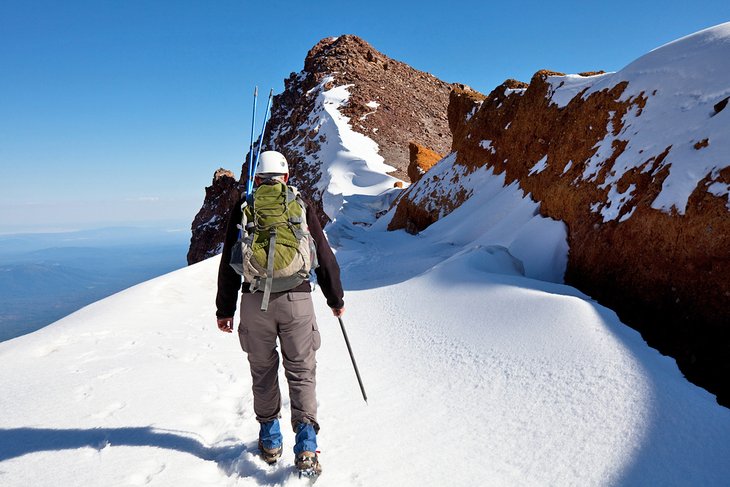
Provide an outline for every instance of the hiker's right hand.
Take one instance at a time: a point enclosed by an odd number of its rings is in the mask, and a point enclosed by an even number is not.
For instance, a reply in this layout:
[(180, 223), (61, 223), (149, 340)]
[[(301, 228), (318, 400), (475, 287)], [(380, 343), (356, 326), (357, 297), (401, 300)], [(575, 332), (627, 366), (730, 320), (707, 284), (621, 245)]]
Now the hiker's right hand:
[(217, 325), (219, 329), (223, 332), (230, 333), (232, 333), (233, 327), (233, 318), (231, 317), (229, 318), (218, 318), (217, 321)]

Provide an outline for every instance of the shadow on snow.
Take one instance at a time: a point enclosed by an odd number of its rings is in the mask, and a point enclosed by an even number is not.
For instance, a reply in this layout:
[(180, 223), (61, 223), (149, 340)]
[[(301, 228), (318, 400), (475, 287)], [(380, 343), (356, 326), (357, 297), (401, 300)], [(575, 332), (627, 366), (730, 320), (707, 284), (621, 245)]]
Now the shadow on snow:
[(228, 476), (253, 477), (260, 483), (267, 484), (280, 483), (292, 473), (284, 465), (268, 466), (258, 458), (257, 442), (227, 444), (223, 446), (207, 446), (195, 438), (174, 431), (160, 430), (150, 427), (122, 427), (117, 428), (65, 429), (35, 428), (18, 428), (0, 429), (0, 462), (34, 453), (90, 448), (102, 450), (108, 447), (133, 446), (159, 448), (190, 454), (203, 460), (215, 462), (221, 471)]

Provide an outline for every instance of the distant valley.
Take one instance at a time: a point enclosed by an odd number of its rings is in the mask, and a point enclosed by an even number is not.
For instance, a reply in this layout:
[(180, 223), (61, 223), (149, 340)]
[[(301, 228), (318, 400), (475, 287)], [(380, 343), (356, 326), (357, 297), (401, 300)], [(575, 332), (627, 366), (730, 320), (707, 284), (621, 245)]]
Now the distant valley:
[(108, 228), (96, 230), (62, 233), (0, 235), (0, 342), (40, 329), (86, 305), (136, 284), (185, 266), (185, 256), (189, 240), (189, 232), (139, 228)]

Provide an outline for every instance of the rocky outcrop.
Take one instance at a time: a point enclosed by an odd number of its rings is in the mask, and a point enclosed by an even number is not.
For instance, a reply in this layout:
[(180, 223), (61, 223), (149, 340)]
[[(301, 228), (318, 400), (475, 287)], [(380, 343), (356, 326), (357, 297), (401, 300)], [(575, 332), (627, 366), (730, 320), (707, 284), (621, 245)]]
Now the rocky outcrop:
[[(320, 177), (318, 153), (324, 140), (320, 130), (322, 123), (320, 97), (323, 91), (346, 85), (350, 96), (340, 112), (348, 118), (353, 130), (367, 136), (378, 144), (380, 154), (387, 164), (395, 168), (393, 175), (401, 179), (406, 179), (409, 162), (408, 143), (414, 142), (441, 152), (446, 152), (452, 143), (447, 117), (448, 99), (452, 86), (427, 73), (416, 70), (377, 51), (369, 44), (356, 36), (345, 35), (335, 38), (323, 39), (308, 52), (302, 73), (293, 73), (285, 82), (285, 92), (274, 97), (271, 121), (264, 140), (265, 146), (279, 150), (285, 154), (290, 162), (292, 181), (317, 205), (321, 205), (321, 193), (316, 187)], [(327, 218), (320, 209), (323, 223)]]
[[(323, 39), (308, 52), (302, 72), (292, 74), (284, 81), (285, 89), (273, 99), (270, 119), (263, 140), (263, 150), (274, 149), (284, 153), (290, 164), (291, 180), (314, 205), (323, 224), (328, 219), (323, 210), (320, 165), (324, 156), (321, 149), (326, 137), (321, 130), (325, 117), (322, 92), (340, 86), (347, 86), (349, 97), (340, 110), (348, 119), (352, 130), (367, 136), (378, 144), (379, 153), (394, 170), (393, 175), (401, 179), (406, 179), (409, 162), (409, 143), (414, 142), (442, 153), (448, 152), (452, 140), (447, 118), (447, 108), (452, 85), (386, 56), (357, 36), (346, 35)], [(218, 222), (224, 220), (235, 200), (234, 196), (222, 197), (223, 183), (214, 179), (214, 185), (207, 189), (203, 206), (195, 220), (188, 262), (193, 263), (217, 253), (222, 233)], [(245, 163), (240, 174), (248, 174)], [(227, 179), (225, 184), (234, 187)]]
[(410, 162), (407, 173), (411, 183), (415, 183), (434, 165), (443, 158), (443, 156), (428, 148), (412, 142), (409, 144)]
[[(697, 72), (697, 84), (665, 86), (675, 82), (672, 65), (662, 66), (661, 77), (654, 78), (644, 64), (657, 65), (675, 58), (691, 65), (693, 57), (663, 53), (661, 48), (612, 76), (600, 73), (567, 76), (549, 71), (536, 72), (528, 86), (504, 83), (484, 98), (465, 87), (453, 91), (449, 108), (449, 122), (453, 133), (454, 173), (464, 175), (486, 166), (506, 175), (507, 183), (515, 181), (539, 203), (542, 215), (564, 221), (569, 229), (570, 254), (565, 280), (616, 311), (623, 321), (639, 330), (649, 344), (674, 357), (686, 377), (717, 395), (719, 403), (730, 406), (730, 263), (730, 155), (727, 131), (706, 121), (723, 115), (717, 111), (723, 100), (713, 99), (713, 93), (724, 93), (707, 85), (702, 103), (692, 102), (714, 76), (700, 67), (713, 64), (697, 59), (697, 67), (682, 65), (677, 72)], [(389, 228), (419, 231), (460, 205), (471, 193), (458, 190), (459, 182), (424, 180), (411, 186), (401, 198)], [(684, 41), (667, 46), (703, 56)], [(712, 158), (701, 154), (714, 149)]]
[(408, 143), (414, 142), (440, 152), (446, 152), (452, 143), (446, 111), (452, 85), (444, 82), (429, 74), (415, 69), (401, 62), (394, 60), (379, 52), (364, 40), (352, 35), (345, 35), (337, 38), (321, 40), (308, 54), (304, 69), (312, 75), (315, 85), (322, 76), (332, 76), (335, 85), (351, 84), (349, 100), (342, 113), (348, 116), (353, 129), (371, 138), (377, 143), (386, 163), (396, 168), (394, 176), (404, 179), (409, 160)]
[(241, 194), (239, 183), (232, 172), (221, 168), (215, 172), (211, 186), (206, 187), (206, 193), (204, 203), (195, 218), (191, 226), (192, 234), (190, 247), (187, 256), (187, 260), (189, 265), (213, 256), (221, 252), (225, 234), (229, 211), (239, 199)]

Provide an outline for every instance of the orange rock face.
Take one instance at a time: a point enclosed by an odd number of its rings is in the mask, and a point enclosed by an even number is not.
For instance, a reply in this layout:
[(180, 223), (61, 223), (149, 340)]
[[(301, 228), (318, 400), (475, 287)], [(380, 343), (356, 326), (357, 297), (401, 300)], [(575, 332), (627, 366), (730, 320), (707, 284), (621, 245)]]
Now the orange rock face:
[(434, 151), (413, 142), (409, 143), (410, 163), (407, 171), (411, 182), (414, 183), (418, 181), (430, 168), (443, 158), (443, 156)]
[[(613, 163), (626, 149), (633, 135), (622, 132), (624, 115), (629, 111), (640, 116), (652, 92), (625, 98), (626, 81), (585, 96), (579, 93), (563, 106), (551, 102), (551, 71), (536, 72), (527, 88), (504, 84), (483, 98), (466, 88), (452, 91), (449, 109), (449, 122), (454, 137), (455, 165), (462, 166), (467, 173), (485, 165), (506, 176), (507, 183), (515, 181), (539, 203), (542, 215), (564, 221), (569, 229), (570, 252), (565, 280), (618, 312), (623, 321), (641, 331), (649, 344), (674, 357), (686, 377), (716, 394), (721, 404), (730, 405), (730, 254), (730, 214), (725, 199), (706, 191), (711, 182), (730, 183), (730, 167), (708, 176), (695, 187), (684, 213), (660, 211), (651, 207), (670, 171), (661, 165), (673, 146), (659, 147), (652, 153), (646, 152), (640, 165), (622, 175), (614, 190), (627, 196), (615, 217), (607, 221), (595, 209), (609, 206), (611, 188), (604, 183), (611, 174)], [(469, 195), (434, 191), (425, 200), (422, 194), (416, 199), (420, 184), (413, 185), (402, 195), (389, 229), (404, 228), (412, 232), (419, 231), (460, 205)], [(611, 134), (615, 136), (600, 164), (589, 166), (603, 139)], [(707, 140), (698, 140), (693, 148), (701, 152), (708, 144)]]

